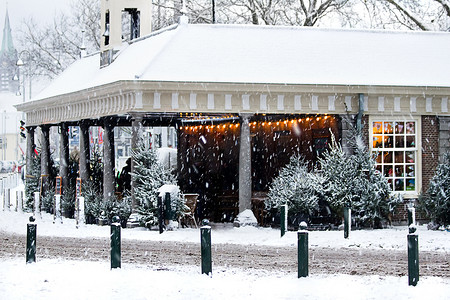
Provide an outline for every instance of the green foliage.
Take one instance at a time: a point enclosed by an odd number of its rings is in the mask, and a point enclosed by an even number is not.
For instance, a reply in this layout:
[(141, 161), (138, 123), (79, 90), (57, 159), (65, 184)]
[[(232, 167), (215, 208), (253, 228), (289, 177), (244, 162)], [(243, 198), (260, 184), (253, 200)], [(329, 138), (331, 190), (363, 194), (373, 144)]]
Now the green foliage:
[(425, 211), (432, 219), (435, 222), (439, 225), (443, 225), (445, 226), (450, 225), (450, 152), (446, 152), (443, 157), (443, 161), (437, 167), (434, 175), (430, 182), (428, 190), (420, 195), (419, 200), (419, 208)]
[(39, 180), (41, 173), (40, 155), (32, 154), (31, 166), (29, 170), (27, 170), (26, 180), (25, 185), (25, 195), (26, 199), (25, 210), (29, 211), (33, 211), (34, 199), (34, 192), (39, 191)]
[(340, 145), (337, 144), (334, 137), (329, 151), (325, 152), (323, 157), (319, 162), (325, 179), (326, 199), (332, 208), (338, 215), (342, 213), (342, 208), (347, 205), (352, 208), (352, 215), (360, 225), (378, 227), (381, 220), (388, 218), (400, 201), (398, 197), (391, 194), (391, 189), (385, 177), (375, 169), (375, 159), (364, 144), (360, 135), (354, 132), (349, 142), (353, 149), (354, 155), (349, 155), (345, 154)]
[(289, 214), (294, 215), (301, 213), (311, 215), (315, 214), (319, 209), (319, 199), (323, 193), (322, 186), (322, 177), (318, 174), (308, 171), (308, 166), (304, 158), (299, 155), (294, 155), (290, 160), (289, 164), (280, 170), (279, 175), (275, 178), (270, 186), (268, 196), (265, 202), (266, 208), (270, 209), (277, 208), (277, 209), (282, 205), (287, 204), (289, 208)]
[[(140, 224), (152, 225), (157, 224), (157, 193), (160, 187), (167, 184), (176, 185), (176, 179), (171, 173), (169, 169), (165, 169), (158, 161), (156, 151), (153, 149), (147, 149), (143, 140), (141, 139), (138, 143), (137, 148), (132, 150), (132, 158), (134, 161), (134, 172), (131, 174), (132, 178), (135, 182), (134, 189), (134, 193), (136, 201), (136, 210), (140, 217)], [(173, 195), (171, 204), (176, 216), (182, 215), (185, 210), (186, 212), (184, 201), (179, 192), (177, 195)]]

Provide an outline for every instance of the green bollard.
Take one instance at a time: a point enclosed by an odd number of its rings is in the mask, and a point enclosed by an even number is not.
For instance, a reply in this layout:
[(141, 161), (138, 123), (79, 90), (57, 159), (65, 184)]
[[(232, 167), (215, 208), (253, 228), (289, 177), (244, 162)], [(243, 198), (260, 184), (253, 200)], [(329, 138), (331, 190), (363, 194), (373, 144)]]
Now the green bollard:
[(29, 221), (32, 223), (27, 224), (27, 236), (26, 257), (26, 264), (36, 262), (36, 239), (37, 225), (33, 223), (36, 219), (32, 216), (30, 216)]
[(309, 273), (308, 268), (309, 261), (308, 238), (308, 232), (306, 231), (307, 225), (305, 222), (301, 222), (300, 226), (300, 230), (298, 232), (298, 278), (303, 277), (308, 277)]
[(201, 273), (204, 274), (212, 274), (212, 266), (211, 243), (211, 227), (207, 224), (209, 224), (209, 220), (203, 220), (202, 223), (203, 225), (200, 230), (201, 230)]
[(116, 268), (121, 268), (121, 228), (120, 219), (118, 216), (114, 216), (112, 220), (111, 229), (111, 269)]
[(345, 239), (349, 238), (349, 234), (351, 229), (351, 211), (350, 207), (344, 207), (344, 237)]
[(159, 233), (162, 234), (164, 230), (164, 219), (163, 212), (164, 214), (163, 206), (162, 197), (158, 195), (157, 197), (158, 213), (158, 217)]
[(415, 234), (416, 228), (413, 224), (409, 228), (409, 233), (407, 237), (408, 247), (408, 280), (409, 286), (416, 286), (419, 279), (419, 257), (418, 240), (418, 236), (419, 235)]
[(287, 226), (288, 224), (287, 220), (288, 212), (288, 207), (285, 203), (285, 205), (281, 205), (280, 225), (281, 229), (281, 236), (282, 238), (285, 234), (287, 230)]

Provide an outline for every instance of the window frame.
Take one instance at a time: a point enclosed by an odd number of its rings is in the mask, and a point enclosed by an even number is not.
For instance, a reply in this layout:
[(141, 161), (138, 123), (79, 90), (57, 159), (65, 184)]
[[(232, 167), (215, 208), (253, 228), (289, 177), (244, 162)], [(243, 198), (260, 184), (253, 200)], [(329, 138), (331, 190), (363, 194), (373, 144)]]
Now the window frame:
[[(369, 117), (369, 122), (368, 126), (369, 134), (369, 149), (371, 153), (376, 153), (378, 149), (387, 152), (392, 148), (392, 163), (387, 163), (381, 162), (381, 166), (392, 165), (392, 171), (393, 171), (392, 178), (393, 184), (392, 182), (393, 193), (401, 194), (405, 198), (417, 198), (417, 197), (421, 190), (422, 175), (421, 168), (422, 155), (421, 150), (422, 138), (421, 134), (422, 126), (420, 116), (382, 116), (374, 115)], [(392, 136), (392, 147), (386, 147), (374, 148), (374, 136), (379, 135), (374, 132), (373, 128), (375, 122), (382, 122), (382, 132), (379, 136)], [(407, 178), (414, 178), (415, 182), (415, 190), (407, 190), (406, 186), (406, 182), (403, 190), (395, 190), (395, 179), (402, 179), (407, 180)], [(403, 134), (395, 134), (395, 122), (404, 122), (405, 127)], [(406, 134), (406, 122), (415, 122), (415, 134)], [(384, 122), (393, 122), (392, 134), (384, 134)], [(408, 163), (406, 160), (406, 152), (413, 151), (415, 154), (415, 163)], [(415, 143), (414, 147), (407, 147), (406, 140), (408, 136), (415, 136)], [(406, 167), (414, 164), (415, 176), (406, 176), (407, 172)], [(395, 163), (395, 152), (399, 152), (403, 152), (403, 161)], [(404, 137), (403, 141), (404, 145), (403, 147), (396, 147), (396, 137)], [(397, 177), (395, 165), (403, 167), (403, 175)], [(380, 166), (380, 162), (377, 162), (376, 166)]]

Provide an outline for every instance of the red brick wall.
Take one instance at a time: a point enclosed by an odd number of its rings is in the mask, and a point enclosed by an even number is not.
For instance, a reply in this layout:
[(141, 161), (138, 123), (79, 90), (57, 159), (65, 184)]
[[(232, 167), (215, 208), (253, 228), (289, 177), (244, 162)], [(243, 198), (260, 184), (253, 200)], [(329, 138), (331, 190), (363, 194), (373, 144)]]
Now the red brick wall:
[(439, 122), (437, 117), (433, 116), (422, 116), (422, 192), (426, 191), (429, 185), (429, 181), (433, 176), (435, 171), (438, 164), (439, 150)]

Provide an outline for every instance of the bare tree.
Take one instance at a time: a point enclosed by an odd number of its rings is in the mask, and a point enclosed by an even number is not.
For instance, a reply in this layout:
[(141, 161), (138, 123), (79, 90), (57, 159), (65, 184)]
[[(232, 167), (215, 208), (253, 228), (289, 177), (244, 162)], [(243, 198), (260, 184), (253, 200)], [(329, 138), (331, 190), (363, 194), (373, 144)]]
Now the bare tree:
[(30, 76), (43, 76), (52, 78), (59, 74), (68, 66), (80, 57), (80, 48), (84, 37), (88, 52), (95, 52), (99, 50), (100, 26), (100, 9), (98, 0), (81, 0), (73, 2), (72, 9), (74, 13), (70, 15), (61, 13), (56, 15), (52, 23), (39, 25), (32, 19), (24, 21), (20, 30), (19, 43), (28, 55), (26, 58)]

